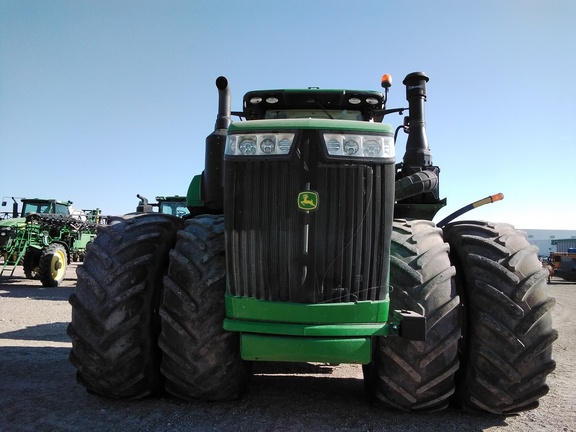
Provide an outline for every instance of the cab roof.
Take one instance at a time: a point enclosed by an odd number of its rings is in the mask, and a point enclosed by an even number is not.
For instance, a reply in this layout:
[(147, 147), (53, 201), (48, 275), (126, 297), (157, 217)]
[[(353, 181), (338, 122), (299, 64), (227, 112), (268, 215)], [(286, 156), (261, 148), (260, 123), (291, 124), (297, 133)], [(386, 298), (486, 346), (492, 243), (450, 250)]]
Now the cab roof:
[(242, 116), (248, 120), (265, 119), (267, 111), (306, 110), (347, 111), (357, 111), (361, 113), (363, 120), (381, 121), (383, 116), (377, 113), (385, 107), (385, 96), (378, 91), (330, 89), (309, 88), (307, 89), (293, 89), (259, 90), (251, 91), (245, 94), (243, 100), (243, 110)]

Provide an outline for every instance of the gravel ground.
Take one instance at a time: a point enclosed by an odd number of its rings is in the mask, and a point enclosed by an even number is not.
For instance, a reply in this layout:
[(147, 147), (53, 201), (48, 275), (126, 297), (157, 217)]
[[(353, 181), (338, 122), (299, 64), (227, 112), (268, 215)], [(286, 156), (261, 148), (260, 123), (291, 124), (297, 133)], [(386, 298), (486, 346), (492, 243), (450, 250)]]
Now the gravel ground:
[(39, 281), (26, 280), (19, 269), (11, 276), (0, 276), (0, 431), (217, 431), (400, 431), (405, 432), (426, 430), (459, 431), (576, 431), (576, 347), (573, 342), (575, 337), (576, 284), (554, 278), (549, 293), (558, 300), (553, 315), (560, 336), (553, 349), (558, 368), (549, 376), (550, 393), (542, 399), (538, 409), (515, 416), (471, 415), (452, 409), (435, 413), (413, 414), (384, 410), (368, 402), (364, 391), (361, 368), (354, 365), (331, 366), (316, 364), (258, 364), (247, 395), (239, 401), (223, 403), (189, 403), (169, 397), (153, 398), (137, 401), (111, 401), (88, 394), (75, 380), (75, 370), (68, 360), (71, 344), (66, 334), (66, 328), (71, 316), (71, 307), (67, 301), (75, 286), (75, 265), (71, 265), (62, 286), (55, 288), (43, 288)]

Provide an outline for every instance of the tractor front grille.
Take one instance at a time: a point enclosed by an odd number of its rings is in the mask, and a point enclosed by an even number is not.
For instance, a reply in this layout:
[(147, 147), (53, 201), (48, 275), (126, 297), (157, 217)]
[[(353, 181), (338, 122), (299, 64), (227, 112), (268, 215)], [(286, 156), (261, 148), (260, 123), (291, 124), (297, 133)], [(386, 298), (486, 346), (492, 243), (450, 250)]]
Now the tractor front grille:
[[(297, 160), (261, 161), (250, 160), (246, 162), (227, 162), (225, 210), (229, 294), (282, 302), (317, 303), (346, 302), (362, 300), (381, 300), (385, 298), (388, 272), (389, 250), (393, 205), (394, 164), (378, 165), (318, 162), (312, 165)], [(316, 191), (319, 197), (318, 208), (314, 211), (303, 211), (298, 208), (298, 194), (307, 190)]]

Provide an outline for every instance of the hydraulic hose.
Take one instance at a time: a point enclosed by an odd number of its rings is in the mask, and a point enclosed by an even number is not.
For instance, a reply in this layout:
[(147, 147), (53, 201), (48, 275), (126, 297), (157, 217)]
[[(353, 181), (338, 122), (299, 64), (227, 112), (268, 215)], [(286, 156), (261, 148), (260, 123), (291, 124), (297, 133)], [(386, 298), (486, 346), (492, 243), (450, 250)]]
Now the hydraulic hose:
[(501, 200), (505, 197), (502, 193), (498, 193), (474, 202), (465, 206), (454, 212), (436, 224), (438, 227), (442, 228), (454, 219), (463, 214), (469, 211), (486, 204), (492, 203)]

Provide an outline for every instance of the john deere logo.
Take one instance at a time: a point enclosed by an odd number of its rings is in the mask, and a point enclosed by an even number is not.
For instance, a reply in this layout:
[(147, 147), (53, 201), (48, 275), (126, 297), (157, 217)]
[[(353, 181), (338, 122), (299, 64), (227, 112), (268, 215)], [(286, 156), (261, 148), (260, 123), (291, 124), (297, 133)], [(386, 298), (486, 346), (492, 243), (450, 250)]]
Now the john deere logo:
[(307, 191), (303, 192), (300, 192), (298, 196), (298, 209), (305, 211), (312, 211), (317, 209), (319, 200), (318, 193), (313, 191)]

